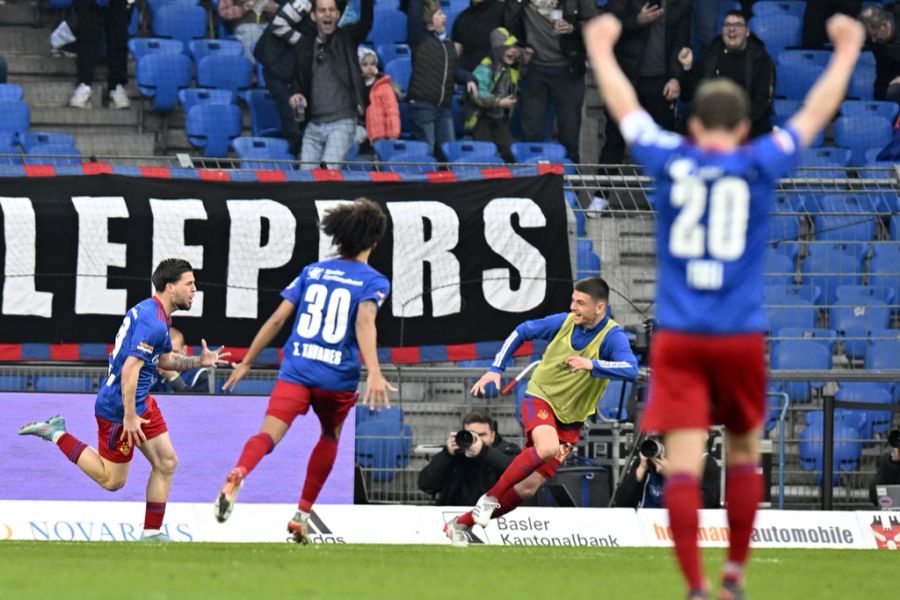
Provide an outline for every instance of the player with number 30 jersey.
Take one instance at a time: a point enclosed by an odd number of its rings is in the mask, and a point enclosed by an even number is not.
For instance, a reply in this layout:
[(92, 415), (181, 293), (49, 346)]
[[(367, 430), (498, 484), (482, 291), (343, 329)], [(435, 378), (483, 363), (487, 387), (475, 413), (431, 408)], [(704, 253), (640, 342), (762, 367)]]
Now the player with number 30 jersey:
[(371, 408), (388, 404), (387, 390), (396, 390), (382, 375), (377, 359), (375, 316), (390, 291), (387, 279), (367, 264), (369, 256), (386, 230), (387, 218), (379, 205), (367, 199), (361, 198), (351, 203), (345, 203), (327, 212), (321, 223), (321, 232), (332, 237), (340, 256), (311, 264), (282, 292), (283, 301), (258, 332), (244, 358), (223, 386), (225, 390), (234, 389), (260, 351), (270, 343), (296, 310), (292, 331), (284, 348), (284, 356), (278, 379), (270, 397), (262, 427), (257, 434), (248, 439), (235, 466), (228, 475), (214, 505), (214, 516), (221, 523), (229, 518), (245, 478), (284, 436), (294, 419), (312, 409), (320, 421), (322, 434), (311, 455), (297, 512), (287, 524), (293, 542), (310, 543), (308, 523), (314, 503), (331, 470), (336, 457), (341, 426), (351, 407), (355, 404), (362, 360), (367, 366), (366, 399)]

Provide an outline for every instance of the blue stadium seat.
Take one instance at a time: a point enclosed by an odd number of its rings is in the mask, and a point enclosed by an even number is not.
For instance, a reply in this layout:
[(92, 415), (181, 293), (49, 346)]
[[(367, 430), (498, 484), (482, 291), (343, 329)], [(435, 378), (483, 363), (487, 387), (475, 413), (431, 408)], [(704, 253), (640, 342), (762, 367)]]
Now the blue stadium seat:
[(35, 375), (33, 379), (33, 385), (34, 391), (47, 392), (93, 392), (96, 388), (94, 378), (90, 376), (69, 376)]
[(180, 40), (161, 38), (145, 38), (133, 37), (128, 40), (128, 46), (136, 65), (145, 56), (152, 53), (169, 54), (182, 54), (185, 52), (184, 45)]
[(136, 83), (140, 92), (143, 96), (152, 98), (150, 109), (159, 112), (168, 112), (176, 107), (178, 90), (189, 86), (192, 80), (190, 59), (183, 55), (149, 54), (143, 57), (137, 65)]
[(267, 89), (251, 89), (241, 94), (241, 97), (247, 105), (251, 116), (251, 129), (253, 137), (268, 137), (281, 135), (282, 125), (275, 103)]
[[(817, 159), (818, 165), (802, 165), (793, 171), (792, 177), (808, 179), (846, 179), (848, 175), (845, 169), (839, 164), (823, 159)], [(816, 198), (814, 193), (806, 196), (806, 201)]]
[(842, 167), (848, 166), (852, 157), (852, 152), (849, 148), (833, 147), (817, 147), (804, 150), (801, 157), (801, 164), (808, 166), (825, 166), (838, 165)]
[(26, 391), (28, 388), (28, 376), (24, 374), (5, 374), (0, 376), (0, 391)]
[(779, 117), (789, 117), (794, 115), (798, 111), (802, 104), (802, 100), (782, 99), (777, 98), (773, 100), (773, 114)]
[(857, 285), (862, 283), (861, 268), (861, 258), (852, 252), (842, 251), (829, 246), (810, 245), (811, 253), (801, 262), (801, 270), (804, 283), (818, 286), (822, 291), (821, 304), (830, 305), (835, 303), (837, 288), (842, 285)]
[(878, 116), (841, 116), (836, 119), (834, 125), (835, 144), (849, 148), (853, 151), (852, 166), (865, 166), (865, 151), (871, 148), (882, 148), (890, 142), (893, 136), (892, 123), (884, 117)]
[[(855, 428), (836, 425), (834, 431), (833, 476), (836, 482), (839, 472), (853, 471), (858, 468), (862, 450), (862, 444), (859, 433)], [(801, 433), (799, 446), (800, 464), (804, 470), (817, 471), (817, 482), (821, 483), (822, 473), (822, 440), (824, 436), (821, 424), (817, 425), (808, 425)]]
[(799, 238), (801, 231), (801, 227), (800, 218), (793, 216), (782, 215), (772, 216), (770, 222), (770, 240), (775, 241), (780, 241), (795, 240)]
[(896, 241), (900, 241), (900, 215), (893, 215), (890, 219), (889, 228), (890, 236), (892, 240)]
[(374, 146), (378, 160), (386, 162), (392, 160), (394, 156), (403, 155), (408, 155), (430, 156), (430, 146), (425, 142), (420, 141), (386, 140), (375, 140)]
[(250, 88), (253, 69), (253, 65), (247, 58), (242, 55), (229, 56), (231, 55), (212, 54), (202, 58), (197, 65), (197, 86), (202, 87), (229, 90), (236, 94), (240, 91)]
[(868, 269), (869, 276), (868, 277), (870, 285), (889, 288), (893, 292), (892, 297), (896, 299), (900, 298), (900, 263), (892, 256), (875, 255), (869, 262)]
[[(164, 6), (175, 4), (183, 4), (191, 6), (194, 5), (199, 5), (198, 0), (146, 0), (147, 7), (152, 13), (157, 11)], [(213, 3), (217, 5), (218, 1)]]
[(448, 162), (484, 162), (487, 157), (498, 157), (496, 144), (488, 141), (464, 141), (445, 142), (441, 144), (441, 150)]
[(831, 194), (823, 196), (819, 202), (819, 208), (822, 213), (856, 213), (852, 216), (861, 215), (870, 216), (878, 207), (878, 198), (873, 198), (872, 194), (860, 193), (858, 194)]
[(805, 0), (761, 0), (754, 3), (752, 7), (753, 14), (757, 16), (766, 15), (774, 15), (779, 16), (792, 15), (799, 18), (803, 18), (806, 4)]
[(191, 40), (188, 45), (189, 51), (193, 59), (194, 63), (199, 65), (200, 61), (207, 56), (217, 55), (226, 56), (242, 56), (244, 52), (242, 43), (236, 40), (200, 39), (195, 40)]
[(771, 250), (767, 250), (765, 256), (765, 261), (763, 271), (767, 285), (778, 284), (784, 284), (789, 285), (794, 283), (796, 269), (792, 260), (783, 254)]
[(67, 144), (37, 144), (29, 148), (24, 159), (25, 164), (35, 165), (78, 166), (82, 164), (81, 153), (75, 148)]
[(839, 286), (836, 291), (836, 296), (838, 304), (852, 304), (856, 303), (865, 304), (873, 301), (888, 304), (893, 303), (895, 296), (895, 290), (887, 286), (859, 285), (847, 285), (845, 286)]
[[(623, 420), (628, 420), (627, 404), (632, 391), (633, 383), (620, 380), (610, 380), (606, 388), (599, 401), (598, 408), (601, 414), (608, 419)], [(621, 414), (619, 409), (621, 403)]]
[(20, 152), (16, 142), (17, 138), (17, 134), (13, 132), (0, 132), (0, 165), (7, 165), (12, 164), (17, 165), (21, 163), (19, 156)]
[(564, 196), (574, 215), (576, 223), (576, 237), (584, 237), (586, 234), (586, 217), (585, 212), (580, 205), (574, 192), (570, 190), (564, 190)]
[(844, 116), (879, 116), (888, 119), (892, 124), (900, 112), (900, 107), (896, 102), (882, 101), (875, 101), (847, 100), (841, 103), (840, 110), (840, 114)]
[(438, 162), (436, 158), (427, 154), (424, 155), (417, 152), (392, 155), (390, 162), (392, 163), (383, 165), (382, 169), (389, 172), (393, 172), (415, 174), (419, 174), (434, 171), (437, 167)]
[(409, 426), (405, 424), (399, 425), (392, 421), (377, 419), (364, 421), (357, 426), (356, 433), (356, 460), (365, 469), (372, 469), (371, 474), (373, 480), (377, 482), (391, 481), (395, 476), (396, 470), (405, 466), (409, 463), (412, 437), (412, 432)]
[[(771, 369), (803, 370), (818, 369), (826, 370), (832, 368), (832, 353), (827, 344), (821, 341), (811, 340), (785, 340), (773, 345), (771, 357)], [(811, 386), (820, 387), (821, 382), (791, 381), (785, 383), (785, 391), (794, 403), (807, 403), (811, 401)]]
[(828, 328), (806, 327), (786, 327), (776, 331), (776, 335), (772, 342), (772, 348), (774, 349), (776, 345), (784, 341), (791, 340), (798, 340), (803, 341), (810, 340), (823, 345), (832, 353), (838, 339), (837, 332), (833, 329)]
[(849, 358), (864, 358), (867, 351), (867, 337), (870, 330), (889, 328), (890, 320), (890, 309), (887, 303), (871, 298), (866, 301), (861, 298), (857, 298), (850, 304), (845, 304), (838, 298), (838, 305), (832, 306), (829, 311), (829, 323), (832, 328), (841, 332), (845, 336), (844, 351)]
[(234, 389), (234, 394), (247, 395), (262, 395), (266, 396), (270, 395), (275, 386), (275, 379), (254, 379), (242, 378), (237, 384)]
[(238, 156), (242, 159), (241, 163), (244, 168), (253, 169), (278, 169), (289, 170), (293, 168), (293, 163), (271, 161), (293, 161), (297, 158), (289, 152), (289, 145), (287, 141), (281, 138), (255, 137), (237, 137), (232, 140), (231, 144)]
[[(886, 339), (883, 337), (884, 330), (876, 336), (873, 331), (864, 364), (866, 369), (879, 369), (883, 370), (900, 369), (900, 336)], [(894, 402), (900, 402), (900, 382), (894, 382), (892, 388), (892, 398)]]
[(511, 152), (517, 163), (535, 163), (540, 161), (557, 162), (562, 162), (567, 158), (565, 147), (561, 144), (553, 142), (516, 142), (511, 145)]
[(767, 304), (788, 304), (795, 300), (800, 300), (812, 304), (816, 303), (822, 291), (813, 286), (807, 285), (767, 285), (765, 289), (765, 300)]
[(812, 85), (824, 71), (824, 67), (820, 65), (797, 62), (789, 62), (779, 66), (775, 89), (775, 96), (782, 98), (797, 100), (802, 100)]
[(383, 69), (391, 60), (398, 58), (407, 58), (411, 59), (411, 49), (406, 43), (392, 42), (390, 43), (382, 44), (376, 47), (376, 52)]
[(796, 241), (775, 241), (769, 243), (767, 246), (767, 252), (771, 252), (788, 257), (794, 264), (799, 255), (801, 247), (800, 242)]
[(178, 99), (185, 113), (189, 112), (192, 107), (200, 103), (226, 104), (229, 105), (235, 103), (235, 95), (231, 90), (222, 89), (186, 88), (178, 91)]
[(157, 10), (152, 12), (152, 31), (155, 37), (176, 39), (183, 43), (183, 54), (188, 51), (189, 44), (192, 40), (204, 38), (206, 34), (207, 20), (207, 13), (204, 8), (190, 3), (171, 2), (162, 6)]
[[(873, 386), (869, 388), (849, 388), (842, 386), (835, 394), (835, 399), (840, 401), (855, 402), (869, 402), (888, 405), (892, 403), (891, 394), (882, 387)], [(866, 418), (864, 433), (866, 438), (871, 437), (872, 433), (885, 433), (890, 427), (893, 414), (889, 411), (864, 410), (854, 412), (862, 412)]]
[(869, 64), (861, 61), (857, 63), (850, 80), (847, 95), (849, 98), (853, 98), (861, 100), (874, 100), (874, 85), (876, 77), (876, 69), (874, 64)]
[(407, 57), (398, 57), (385, 64), (384, 71), (386, 74), (391, 76), (392, 81), (397, 83), (400, 87), (403, 94), (405, 95), (407, 91), (411, 74), (411, 58)]
[(241, 134), (241, 113), (239, 108), (233, 104), (228, 105), (224, 104), (200, 103), (191, 108), (186, 115), (185, 128), (189, 141), (193, 146), (203, 148), (205, 157), (223, 157), (227, 155), (230, 140)]
[(68, 133), (51, 131), (27, 131), (18, 136), (19, 143), (27, 154), (34, 146), (41, 145), (52, 144), (58, 146), (67, 146), (76, 150), (76, 144), (74, 136)]
[(821, 214), (814, 217), (815, 237), (817, 241), (869, 241), (873, 239), (877, 230), (877, 222), (876, 217), (859, 214), (847, 215), (829, 215)]
[(601, 260), (593, 251), (593, 244), (591, 240), (587, 239), (577, 239), (577, 271), (576, 278), (581, 279), (586, 277), (599, 275), (601, 270)]
[(357, 425), (365, 421), (380, 420), (390, 423), (395, 423), (398, 428), (403, 423), (403, 410), (399, 407), (395, 406), (382, 408), (378, 410), (370, 410), (366, 404), (358, 403), (356, 407), (356, 421)]
[(19, 101), (23, 100), (24, 96), (22, 88), (20, 85), (12, 83), (0, 83), (0, 101)]
[[(777, 332), (785, 328), (815, 328), (817, 317), (817, 310), (812, 301), (796, 296), (785, 295), (780, 297), (771, 297), (767, 296), (767, 313), (770, 332)], [(780, 286), (786, 288), (795, 286)]]
[(751, 18), (749, 24), (750, 28), (765, 44), (768, 53), (772, 56), (777, 56), (782, 51), (789, 47), (796, 47), (801, 44), (802, 30), (802, 19), (794, 15), (786, 14), (770, 14), (768, 15), (758, 15)]
[(885, 241), (883, 242), (875, 243), (872, 245), (873, 257), (890, 257), (891, 259), (900, 261), (900, 244), (890, 241)]
[(833, 52), (826, 50), (793, 49), (795, 50), (784, 50), (777, 55), (776, 63), (780, 74), (782, 66), (788, 64), (799, 64), (825, 67), (828, 62)]
[[(853, 409), (836, 409), (834, 412), (834, 419), (835, 427), (849, 427), (855, 430), (856, 434), (863, 439), (871, 437), (871, 425), (868, 421), (865, 411)], [(810, 426), (821, 428), (824, 424), (824, 410), (813, 410), (805, 413), (805, 423)], [(843, 400), (847, 400), (846, 396), (842, 397), (840, 389), (835, 395), (836, 399)]]
[(0, 100), (0, 115), (4, 115), (0, 122), (0, 133), (5, 132), (9, 132), (17, 134), (28, 131), (30, 124), (30, 118), (31, 114), (30, 107), (26, 102), (18, 100)]
[(387, 11), (381, 10), (378, 14), (368, 35), (368, 39), (377, 47), (384, 44), (391, 43), (402, 43), (407, 41), (407, 17), (405, 13), (401, 11)]

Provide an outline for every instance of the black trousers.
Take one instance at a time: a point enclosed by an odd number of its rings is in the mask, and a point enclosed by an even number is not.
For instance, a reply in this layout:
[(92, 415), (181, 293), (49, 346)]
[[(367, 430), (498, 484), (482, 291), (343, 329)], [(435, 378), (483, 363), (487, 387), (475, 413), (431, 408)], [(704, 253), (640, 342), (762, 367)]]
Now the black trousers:
[(293, 110), (290, 106), (289, 101), (291, 94), (289, 82), (278, 77), (270, 68), (263, 64), (263, 76), (268, 90), (276, 106), (282, 125), (282, 137), (289, 142), (291, 154), (299, 154), (302, 143), (302, 131), (300, 125), (295, 119)]
[[(637, 80), (635, 87), (640, 104), (662, 128), (672, 131), (675, 125), (675, 103), (666, 99), (663, 95), (663, 90), (670, 78), (666, 76), (659, 76), (655, 77), (642, 77)], [(606, 141), (600, 155), (600, 164), (621, 164), (624, 158), (625, 144), (620, 132), (618, 124), (607, 112)]]
[(500, 156), (508, 163), (513, 163), (515, 160), (511, 152), (511, 146), (513, 142), (509, 121), (505, 119), (497, 119), (481, 115), (479, 117), (475, 127), (472, 132), (473, 139), (479, 141), (490, 141), (497, 145)]
[(843, 13), (856, 18), (861, 10), (862, 0), (815, 0), (807, 2), (804, 16), (802, 46), (808, 49), (822, 49), (827, 39), (826, 35), (825, 24), (828, 18), (836, 13)]
[(560, 142), (566, 147), (568, 157), (577, 163), (579, 159), (579, 146), (581, 122), (581, 113), (584, 96), (584, 76), (574, 76), (567, 67), (547, 67), (531, 64), (522, 78), (519, 98), (522, 129), (524, 141), (544, 141), (547, 115), (551, 103), (555, 109)]
[(74, 4), (77, 20), (75, 49), (77, 54), (76, 63), (78, 83), (89, 85), (93, 83), (95, 67), (100, 57), (101, 40), (106, 36), (108, 77), (107, 82), (110, 90), (121, 84), (127, 84), (128, 29), (132, 9), (125, 0), (110, 0), (108, 7), (101, 7), (93, 0), (75, 0)]

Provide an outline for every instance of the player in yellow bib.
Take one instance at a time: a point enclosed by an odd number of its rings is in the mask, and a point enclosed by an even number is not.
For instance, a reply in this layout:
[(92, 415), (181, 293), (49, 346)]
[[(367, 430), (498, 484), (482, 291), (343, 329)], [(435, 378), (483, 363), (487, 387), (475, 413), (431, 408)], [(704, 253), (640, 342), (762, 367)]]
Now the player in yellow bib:
[(569, 313), (561, 313), (522, 323), (507, 339), (488, 371), (473, 385), (472, 394), (481, 394), (489, 383), (500, 386), (500, 377), (507, 360), (524, 341), (534, 339), (550, 340), (540, 364), (531, 378), (522, 403), (521, 414), (527, 437), (526, 447), (513, 461), (493, 487), (482, 496), (472, 510), (446, 523), (444, 531), (454, 545), (467, 545), (472, 524), (487, 526), (490, 520), (510, 512), (525, 499), (532, 497), (546, 480), (553, 477), (562, 462), (578, 440), (584, 421), (596, 411), (597, 404), (610, 379), (633, 380), (638, 375), (637, 361), (620, 326), (608, 316), (609, 287), (601, 277), (591, 277), (575, 282)]

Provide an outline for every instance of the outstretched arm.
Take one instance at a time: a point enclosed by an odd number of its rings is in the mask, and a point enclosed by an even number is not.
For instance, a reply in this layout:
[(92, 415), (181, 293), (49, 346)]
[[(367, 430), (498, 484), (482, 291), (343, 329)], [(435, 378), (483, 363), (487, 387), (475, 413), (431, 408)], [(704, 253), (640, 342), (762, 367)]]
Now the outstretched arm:
[(366, 392), (362, 403), (368, 404), (370, 410), (383, 407), (391, 407), (387, 391), (397, 391), (397, 388), (387, 381), (383, 375), (378, 361), (376, 340), (377, 336), (376, 324), (377, 308), (376, 301), (368, 300), (359, 303), (356, 324), (356, 335), (360, 353), (367, 370)]
[(798, 134), (802, 147), (807, 147), (825, 126), (830, 122), (846, 95), (847, 87), (865, 39), (865, 28), (854, 18), (839, 14), (829, 18), (826, 26), (828, 35), (835, 49), (825, 70), (807, 94), (802, 107), (790, 120), (788, 124)]
[(618, 123), (630, 113), (642, 110), (633, 86), (619, 66), (614, 54), (614, 47), (621, 33), (622, 25), (618, 18), (610, 14), (605, 14), (591, 20), (584, 28), (584, 37), (588, 55), (600, 91), (610, 114)]
[(223, 392), (234, 388), (238, 382), (249, 370), (252, 363), (262, 350), (268, 346), (282, 328), (285, 323), (293, 313), (296, 305), (284, 299), (278, 307), (259, 330), (252, 342), (250, 347), (241, 362), (235, 366), (234, 370), (223, 386)]

